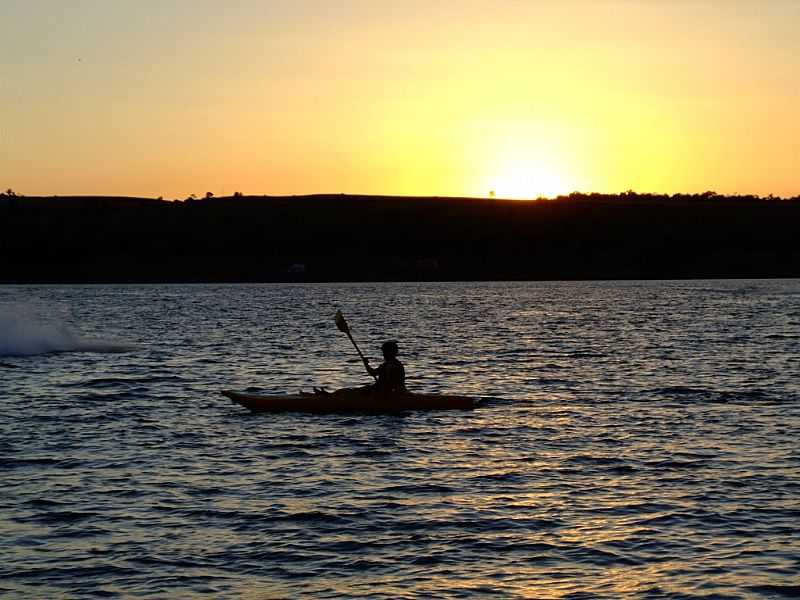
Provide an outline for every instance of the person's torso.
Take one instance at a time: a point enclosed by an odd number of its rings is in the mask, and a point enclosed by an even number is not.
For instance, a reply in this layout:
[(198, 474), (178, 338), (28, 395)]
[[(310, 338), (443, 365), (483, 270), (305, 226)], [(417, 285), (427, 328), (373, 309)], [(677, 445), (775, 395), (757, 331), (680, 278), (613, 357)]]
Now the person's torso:
[(378, 383), (380, 387), (391, 390), (404, 389), (405, 375), (403, 366), (397, 359), (392, 359), (383, 363), (379, 369), (379, 376)]

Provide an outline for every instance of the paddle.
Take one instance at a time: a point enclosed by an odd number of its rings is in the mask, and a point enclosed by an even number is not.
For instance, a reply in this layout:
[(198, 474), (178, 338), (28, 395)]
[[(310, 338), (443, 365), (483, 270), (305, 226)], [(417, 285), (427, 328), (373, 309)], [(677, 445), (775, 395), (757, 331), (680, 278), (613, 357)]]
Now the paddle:
[[(347, 322), (342, 314), (340, 310), (337, 310), (335, 317), (335, 322), (338, 329), (343, 332), (346, 333), (365, 365), (365, 368), (367, 365), (367, 361), (352, 336), (350, 330), (349, 326)], [(370, 373), (376, 380), (377, 382), (377, 377)]]

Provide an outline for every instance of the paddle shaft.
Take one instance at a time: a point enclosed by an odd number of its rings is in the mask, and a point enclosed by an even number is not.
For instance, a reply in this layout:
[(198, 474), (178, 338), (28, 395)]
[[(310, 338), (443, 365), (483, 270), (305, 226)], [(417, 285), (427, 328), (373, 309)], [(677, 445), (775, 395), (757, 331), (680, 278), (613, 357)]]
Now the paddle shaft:
[[(367, 361), (366, 359), (360, 350), (357, 344), (351, 334), (348, 327), (348, 330), (345, 332), (350, 340), (358, 353), (360, 357), (365, 364), (365, 368)], [(370, 373), (376, 381), (377, 381), (377, 377)]]

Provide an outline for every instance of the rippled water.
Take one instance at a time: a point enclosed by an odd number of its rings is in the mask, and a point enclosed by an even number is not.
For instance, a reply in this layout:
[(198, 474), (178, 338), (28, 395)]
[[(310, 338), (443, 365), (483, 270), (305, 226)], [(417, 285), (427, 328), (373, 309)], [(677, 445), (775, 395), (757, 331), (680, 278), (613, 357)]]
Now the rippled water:
[[(0, 287), (0, 594), (3, 598), (180, 597), (348, 597), (401, 598), (487, 596), (545, 598), (779, 598), (800, 596), (800, 280), (664, 282)], [(218, 395), (221, 389), (291, 391), (320, 384), (332, 388), (366, 382), (359, 359), (331, 319), (341, 307), (364, 351), (377, 360), (380, 341), (398, 338), (411, 388), (490, 398), (475, 412), (413, 413), (402, 415), (252, 415)]]

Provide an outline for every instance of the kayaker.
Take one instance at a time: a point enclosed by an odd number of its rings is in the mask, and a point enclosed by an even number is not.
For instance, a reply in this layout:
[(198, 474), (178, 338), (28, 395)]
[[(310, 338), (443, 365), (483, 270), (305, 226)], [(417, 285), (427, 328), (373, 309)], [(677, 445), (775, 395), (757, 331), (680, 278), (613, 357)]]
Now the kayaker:
[(399, 351), (397, 342), (393, 341), (388, 341), (380, 346), (384, 357), (384, 361), (379, 367), (375, 368), (371, 367), (367, 358), (363, 357), (364, 364), (369, 373), (377, 378), (377, 380), (372, 389), (383, 392), (402, 392), (406, 391), (405, 382), (405, 373), (403, 365), (397, 358)]

